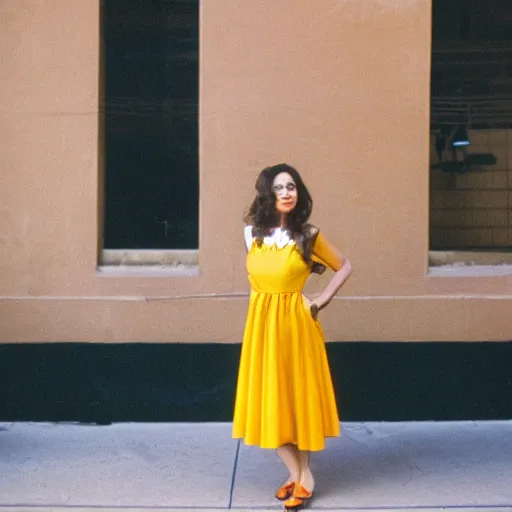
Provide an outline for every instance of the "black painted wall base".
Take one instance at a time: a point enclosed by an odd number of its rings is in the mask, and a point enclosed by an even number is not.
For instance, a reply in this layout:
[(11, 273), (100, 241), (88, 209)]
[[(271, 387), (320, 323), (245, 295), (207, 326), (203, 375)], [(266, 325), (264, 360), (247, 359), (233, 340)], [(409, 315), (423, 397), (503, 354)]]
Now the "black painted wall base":
[[(169, 422), (231, 421), (240, 349), (239, 344), (122, 344), (39, 343), (35, 344), (0, 345), (0, 384), (3, 390), (0, 402), (0, 421), (73, 421), (105, 424), (124, 421)], [(342, 421), (467, 420), (512, 418), (512, 343), (328, 343), (327, 347)]]

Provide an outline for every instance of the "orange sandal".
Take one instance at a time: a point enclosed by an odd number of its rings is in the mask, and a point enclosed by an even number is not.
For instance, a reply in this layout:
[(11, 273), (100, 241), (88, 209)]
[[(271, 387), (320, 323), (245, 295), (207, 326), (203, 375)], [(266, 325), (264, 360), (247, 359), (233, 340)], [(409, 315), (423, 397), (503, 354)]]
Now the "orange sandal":
[(284, 506), (286, 510), (295, 510), (299, 508), (304, 505), (306, 501), (312, 498), (314, 492), (310, 492), (301, 485), (297, 483), (294, 487), (290, 498), (285, 501)]
[(284, 485), (278, 489), (275, 495), (275, 497), (279, 500), (287, 500), (292, 494), (295, 484), (293, 481), (289, 483)]

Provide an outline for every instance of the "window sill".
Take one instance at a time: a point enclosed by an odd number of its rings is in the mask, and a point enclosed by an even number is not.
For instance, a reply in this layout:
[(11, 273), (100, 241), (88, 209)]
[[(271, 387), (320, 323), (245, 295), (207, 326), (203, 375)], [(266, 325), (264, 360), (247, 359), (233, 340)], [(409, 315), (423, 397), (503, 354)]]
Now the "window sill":
[(443, 266), (429, 267), (427, 277), (491, 277), (508, 276), (512, 275), (512, 265), (502, 265), (498, 266), (488, 265), (445, 265)]
[(101, 262), (97, 268), (97, 275), (119, 277), (119, 276), (150, 277), (191, 277), (200, 275), (198, 261), (198, 250), (160, 250), (126, 249), (114, 250), (116, 249), (106, 249), (102, 251)]
[(506, 276), (512, 274), (512, 252), (488, 251), (429, 251), (429, 262), (428, 277), (485, 277)]

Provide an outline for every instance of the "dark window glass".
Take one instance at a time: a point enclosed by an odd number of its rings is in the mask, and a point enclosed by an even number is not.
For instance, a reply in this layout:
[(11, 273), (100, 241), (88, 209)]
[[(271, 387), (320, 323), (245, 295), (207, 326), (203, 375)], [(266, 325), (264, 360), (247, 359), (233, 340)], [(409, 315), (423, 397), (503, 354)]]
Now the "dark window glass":
[(198, 248), (198, 85), (199, 11), (198, 0), (105, 0), (102, 7), (103, 27), (105, 94), (105, 199), (104, 248), (144, 248), (175, 249)]

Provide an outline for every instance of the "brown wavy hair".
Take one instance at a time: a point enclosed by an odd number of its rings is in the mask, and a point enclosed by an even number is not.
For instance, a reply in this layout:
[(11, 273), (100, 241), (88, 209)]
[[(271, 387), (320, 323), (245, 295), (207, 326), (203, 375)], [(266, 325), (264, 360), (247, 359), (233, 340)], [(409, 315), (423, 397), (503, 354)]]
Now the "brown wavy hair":
[(301, 251), (304, 260), (309, 264), (311, 263), (311, 245), (310, 240), (311, 226), (307, 223), (312, 211), (313, 202), (311, 196), (300, 175), (296, 169), (284, 162), (273, 166), (264, 168), (260, 173), (256, 181), (255, 187), (257, 193), (244, 219), (246, 223), (252, 225), (253, 233), (258, 245), (261, 246), (264, 237), (268, 235), (280, 223), (280, 215), (276, 208), (276, 197), (273, 186), (274, 179), (279, 174), (285, 172), (291, 175), (297, 187), (298, 197), (296, 207), (287, 215), (287, 229), (292, 237), (296, 242)]

